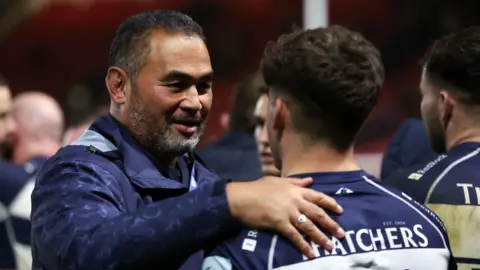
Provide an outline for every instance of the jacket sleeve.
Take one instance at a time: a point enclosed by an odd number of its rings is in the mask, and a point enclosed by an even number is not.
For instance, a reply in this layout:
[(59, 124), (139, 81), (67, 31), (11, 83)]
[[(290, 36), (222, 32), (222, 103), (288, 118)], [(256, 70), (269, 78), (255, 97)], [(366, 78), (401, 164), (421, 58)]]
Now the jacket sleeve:
[(34, 260), (45, 269), (149, 269), (153, 267), (157, 269), (176, 269), (192, 254), (229, 233), (236, 232), (239, 224), (230, 216), (225, 190), (225, 182), (219, 181), (201, 186), (197, 189), (186, 194), (147, 205), (133, 213), (126, 213), (119, 184), (109, 171), (96, 164), (83, 162), (61, 162), (54, 165), (40, 175), (32, 195), (32, 242)]

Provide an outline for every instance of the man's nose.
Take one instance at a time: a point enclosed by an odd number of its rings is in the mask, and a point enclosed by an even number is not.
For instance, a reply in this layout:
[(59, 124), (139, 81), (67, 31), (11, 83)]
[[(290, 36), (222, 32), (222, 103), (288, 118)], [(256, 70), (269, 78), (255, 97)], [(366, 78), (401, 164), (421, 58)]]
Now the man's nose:
[(182, 101), (181, 106), (182, 109), (195, 112), (201, 110), (202, 108), (202, 104), (201, 104), (199, 95), (197, 89), (195, 85), (193, 85), (185, 92), (186, 94), (186, 98)]

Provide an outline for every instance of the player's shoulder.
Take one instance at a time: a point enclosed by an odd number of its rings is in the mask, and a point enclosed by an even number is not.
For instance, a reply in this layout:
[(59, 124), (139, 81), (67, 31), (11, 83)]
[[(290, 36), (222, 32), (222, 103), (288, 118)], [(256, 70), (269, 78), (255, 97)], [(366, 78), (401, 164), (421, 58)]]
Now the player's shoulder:
[(480, 143), (465, 143), (457, 146), (445, 153), (437, 156), (433, 159), (425, 163), (409, 167), (398, 172), (386, 179), (387, 183), (391, 181), (400, 180), (412, 180), (417, 181), (426, 178), (435, 178), (443, 174), (445, 174), (451, 171), (459, 168), (461, 164), (469, 160), (473, 160), (480, 159)]
[[(395, 209), (395, 215), (410, 219), (412, 221), (418, 220), (422, 223), (424, 223), (428, 226), (436, 229), (440, 229), (441, 231), (445, 231), (443, 224), (436, 214), (432, 211), (413, 198), (397, 188), (381, 181), (375, 181), (371, 179), (367, 179), (365, 180), (383, 192), (386, 198), (382, 199), (385, 203), (384, 205), (394, 205)], [(391, 202), (389, 204), (387, 200)]]
[(261, 231), (254, 229), (242, 229), (236, 236), (224, 241), (223, 243), (208, 251), (203, 262), (202, 269), (214, 270), (237, 269), (264, 269), (268, 262), (268, 258), (274, 239), (276, 238), (274, 234), (267, 231)]
[[(428, 199), (428, 195), (434, 187), (437, 192), (440, 187), (440, 189), (451, 189), (451, 184), (454, 184), (463, 178), (472, 178), (471, 175), (477, 175), (477, 165), (480, 160), (480, 143), (465, 143), (457, 146), (444, 154), (440, 155), (428, 162), (407, 168), (397, 172), (383, 181), (388, 184), (396, 187), (420, 202), (424, 202)], [(442, 187), (436, 186), (442, 179)]]
[(386, 179), (384, 179), (384, 182), (396, 187), (398, 183), (408, 180), (417, 181), (421, 180), (423, 178), (428, 178), (429, 176), (439, 174), (434, 172), (439, 172), (440, 172), (448, 166), (455, 158), (455, 157), (446, 154), (442, 154), (437, 156), (433, 159), (425, 163), (413, 165), (406, 168), (400, 170), (394, 173)]

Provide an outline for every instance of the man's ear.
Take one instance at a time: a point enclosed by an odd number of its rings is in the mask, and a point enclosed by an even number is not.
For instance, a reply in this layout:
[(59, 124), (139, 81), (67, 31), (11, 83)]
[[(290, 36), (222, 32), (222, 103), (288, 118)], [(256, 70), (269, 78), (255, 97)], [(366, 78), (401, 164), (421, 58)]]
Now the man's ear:
[(449, 123), (453, 113), (453, 109), (456, 103), (456, 102), (450, 93), (446, 91), (442, 90), (440, 93), (439, 99), (439, 104), (438, 108), (441, 121), (445, 128), (447, 127), (448, 123)]
[(276, 98), (274, 102), (274, 106), (273, 111), (274, 109), (273, 120), (273, 129), (276, 130), (283, 130), (285, 126), (287, 115), (287, 109), (285, 104), (280, 98)]
[(110, 67), (107, 72), (106, 79), (105, 78), (107, 88), (112, 100), (117, 104), (120, 105), (125, 103), (127, 99), (127, 87), (129, 84), (129, 79), (126, 73), (121, 69), (117, 67)]

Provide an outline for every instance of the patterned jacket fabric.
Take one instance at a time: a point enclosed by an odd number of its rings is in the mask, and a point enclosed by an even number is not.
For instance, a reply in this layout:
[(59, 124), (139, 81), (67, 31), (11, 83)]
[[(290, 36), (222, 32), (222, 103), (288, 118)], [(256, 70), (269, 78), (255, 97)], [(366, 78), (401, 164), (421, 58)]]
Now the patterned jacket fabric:
[(199, 266), (203, 257), (202, 249), (228, 234), (237, 232), (239, 223), (231, 218), (225, 192), (225, 182), (206, 168), (190, 154), (179, 157), (176, 168), (179, 176), (155, 165), (155, 160), (142, 150), (128, 130), (111, 116), (100, 117), (75, 143), (61, 149), (56, 155), (49, 159), (39, 173), (32, 197), (32, 243), (33, 269), (180, 269), (191, 269)]

